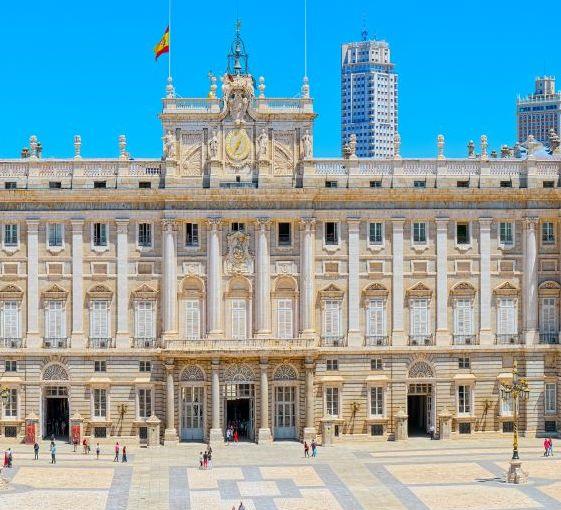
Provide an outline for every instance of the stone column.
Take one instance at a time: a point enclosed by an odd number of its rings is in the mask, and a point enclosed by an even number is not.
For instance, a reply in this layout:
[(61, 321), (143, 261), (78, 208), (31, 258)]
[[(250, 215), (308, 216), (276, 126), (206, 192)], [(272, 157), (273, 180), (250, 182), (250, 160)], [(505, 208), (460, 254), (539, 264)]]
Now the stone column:
[(272, 442), (272, 436), (269, 421), (269, 396), (268, 373), (268, 363), (267, 359), (261, 359), (260, 366), (260, 411), (261, 411), (260, 415), (261, 421), (258, 433), (258, 443), (260, 444)]
[(172, 445), (178, 443), (178, 439), (177, 432), (175, 428), (175, 403), (174, 380), (174, 366), (173, 362), (165, 363), (166, 381), (166, 427), (164, 433), (164, 445)]
[(27, 222), (27, 316), (27, 347), (32, 348), (39, 348), (42, 344), (39, 333), (38, 321), (39, 313), (39, 297), (38, 260), (39, 248), (38, 235), (39, 219), (29, 219)]
[(256, 337), (270, 337), (272, 333), (271, 324), (271, 305), (270, 278), (269, 236), (271, 222), (271, 218), (258, 218), (255, 226), (256, 242), (255, 295), (255, 315)]
[(130, 347), (129, 323), (128, 318), (129, 311), (128, 274), (128, 229), (129, 219), (116, 219), (117, 231), (117, 323), (116, 348), (126, 348)]
[(481, 345), (493, 345), (493, 338), (491, 326), (491, 248), (490, 231), (492, 220), (491, 218), (480, 218), (479, 223), (480, 237), (479, 241), (480, 245), (480, 322), (479, 341)]
[(392, 245), (392, 345), (397, 346), (401, 346), (406, 345), (406, 341), (403, 318), (404, 312), (404, 262), (403, 258), (404, 246), (403, 232), (404, 222), (404, 218), (395, 218), (391, 220), (393, 224)]
[(437, 314), (436, 333), (436, 345), (450, 345), (450, 337), (448, 329), (448, 293), (447, 276), (448, 268), (447, 266), (448, 218), (436, 218), (437, 232), (437, 296), (436, 310)]
[(212, 421), (209, 441), (212, 446), (222, 444), (224, 440), (223, 433), (220, 421), (220, 386), (219, 369), (220, 367), (218, 359), (213, 359), (211, 367), (212, 368), (211, 383), (212, 409)]
[(207, 274), (207, 302), (208, 336), (212, 338), (219, 338), (223, 336), (222, 315), (222, 276), (221, 243), (220, 239), (221, 231), (221, 218), (209, 218), (207, 223), (208, 227)]
[(526, 344), (531, 345), (539, 342), (538, 325), (538, 297), (537, 274), (537, 245), (536, 232), (538, 228), (539, 219), (536, 217), (530, 217), (525, 219), (524, 224), (525, 237), (524, 250), (524, 280), (524, 291), (523, 298), (525, 302), (524, 307), (524, 335)]
[(348, 345), (351, 347), (359, 347), (363, 345), (363, 337), (360, 332), (360, 287), (359, 280), (360, 242), (359, 236), (360, 226), (360, 219), (356, 218), (348, 218), (347, 222), (348, 230)]
[(85, 344), (83, 322), (84, 305), (83, 280), (83, 229), (84, 221), (80, 219), (71, 221), (72, 229), (72, 330), (71, 334), (72, 338), (71, 347), (81, 349), (85, 348)]
[(177, 335), (176, 315), (177, 305), (177, 271), (176, 240), (177, 224), (175, 220), (171, 219), (162, 219), (163, 239), (163, 282), (162, 301), (163, 333), (163, 339), (165, 340)]
[(314, 397), (314, 364), (312, 360), (307, 359), (305, 362), (306, 388), (306, 421), (304, 431), (304, 440), (309, 442), (316, 437), (317, 433), (315, 425), (315, 415), (314, 406), (315, 402)]
[(314, 254), (315, 232), (315, 218), (301, 218), (301, 225), (302, 234), (301, 238), (300, 273), (301, 314), (301, 335), (304, 337), (311, 337), (315, 334), (314, 321), (314, 295), (315, 261)]

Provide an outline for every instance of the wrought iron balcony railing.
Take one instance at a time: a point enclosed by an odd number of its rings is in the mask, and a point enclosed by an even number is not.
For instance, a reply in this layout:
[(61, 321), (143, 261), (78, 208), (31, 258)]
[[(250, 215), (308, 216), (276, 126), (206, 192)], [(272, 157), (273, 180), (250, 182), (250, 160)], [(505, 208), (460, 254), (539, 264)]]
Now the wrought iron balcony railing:
[(365, 346), (384, 346), (388, 345), (388, 336), (382, 335), (366, 335), (365, 340)]
[(454, 334), (453, 337), (453, 344), (456, 345), (475, 345), (479, 342), (476, 335), (458, 335)]
[(108, 349), (114, 347), (113, 339), (111, 338), (89, 338), (89, 342), (88, 344), (89, 348), (96, 349)]
[(43, 340), (43, 347), (49, 349), (65, 349), (70, 347), (70, 342), (69, 338), (65, 337), (45, 337)]
[(559, 333), (540, 333), (539, 338), (541, 344), (559, 344)]
[(341, 335), (330, 335), (326, 336), (321, 336), (321, 347), (341, 347), (346, 345), (346, 340), (345, 336)]
[(5, 348), (21, 348), (23, 344), (22, 339), (20, 338), (12, 338), (6, 337), (8, 338), (0, 338), (0, 346), (1, 346)]
[(523, 342), (521, 336), (517, 333), (513, 333), (509, 334), (496, 334), (496, 343), (499, 344), (522, 344)]
[(134, 337), (132, 344), (133, 348), (144, 349), (152, 349), (158, 347), (158, 339), (154, 337)]
[(425, 346), (432, 345), (434, 344), (433, 335), (431, 334), (423, 334), (421, 335), (409, 335), (409, 345), (412, 346)]

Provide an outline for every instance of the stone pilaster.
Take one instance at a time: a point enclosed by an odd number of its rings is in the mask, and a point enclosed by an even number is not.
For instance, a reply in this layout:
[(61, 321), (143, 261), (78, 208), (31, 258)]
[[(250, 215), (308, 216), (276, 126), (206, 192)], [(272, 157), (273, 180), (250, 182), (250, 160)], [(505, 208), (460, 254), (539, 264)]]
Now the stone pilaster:
[(116, 348), (128, 348), (130, 345), (130, 339), (128, 315), (129, 298), (128, 285), (128, 231), (129, 219), (116, 219), (117, 231), (117, 325)]
[(207, 281), (208, 285), (207, 294), (207, 304), (208, 332), (209, 338), (220, 338), (223, 336), (222, 313), (222, 271), (221, 242), (220, 238), (221, 232), (221, 218), (209, 218), (207, 222), (208, 229), (207, 272)]
[(256, 262), (255, 277), (256, 281), (255, 298), (255, 323), (256, 337), (270, 337), (272, 332), (271, 327), (271, 311), (270, 272), (269, 239), (271, 220), (270, 218), (258, 218), (255, 227), (256, 243)]
[(258, 443), (260, 444), (272, 442), (272, 436), (269, 421), (269, 396), (268, 373), (268, 363), (266, 359), (262, 359), (260, 365), (260, 421), (260, 427), (258, 433)]
[(491, 326), (491, 248), (490, 231), (492, 220), (491, 218), (480, 218), (479, 222), (480, 240), (479, 238), (480, 250), (480, 321), (479, 341), (481, 345), (493, 345), (493, 338)]
[(348, 218), (347, 222), (348, 232), (348, 336), (347, 340), (350, 347), (355, 347), (362, 346), (363, 342), (363, 337), (360, 331), (360, 287), (359, 283), (360, 241), (359, 235), (360, 229), (360, 218)]
[(315, 270), (314, 266), (315, 262), (314, 254), (315, 232), (315, 218), (302, 218), (300, 223), (302, 232), (301, 243), (300, 268), (301, 290), (301, 335), (304, 337), (313, 337), (315, 333), (314, 320), (314, 286)]
[(536, 233), (540, 220), (536, 217), (527, 217), (524, 222), (524, 232), (525, 236), (524, 249), (524, 276), (523, 280), (524, 288), (523, 296), (524, 302), (524, 332), (525, 342), (528, 346), (539, 342), (538, 325), (538, 297), (537, 274), (537, 244)]
[(220, 382), (219, 371), (220, 367), (218, 359), (213, 359), (211, 367), (212, 369), (211, 379), (212, 413), (212, 419), (209, 442), (214, 446), (224, 442), (223, 432), (220, 421)]
[(40, 348), (42, 343), (39, 333), (38, 319), (39, 315), (39, 267), (38, 262), (39, 246), (38, 237), (39, 219), (29, 219), (27, 222), (27, 309), (27, 347), (32, 348)]
[(436, 218), (437, 234), (437, 268), (437, 277), (436, 296), (437, 300), (436, 307), (437, 316), (436, 327), (436, 345), (450, 345), (450, 335), (448, 327), (448, 286), (447, 281), (448, 271), (447, 262), (448, 224), (448, 218)]
[(397, 346), (401, 346), (406, 345), (406, 338), (404, 330), (404, 322), (403, 318), (404, 312), (404, 240), (404, 218), (394, 218), (392, 221), (392, 315), (392, 345)]
[(72, 340), (71, 344), (72, 348), (83, 349), (86, 345), (83, 324), (84, 302), (83, 275), (83, 229), (84, 221), (80, 219), (71, 220), (72, 232), (72, 329), (71, 334)]
[(308, 359), (305, 361), (306, 393), (306, 397), (305, 401), (306, 409), (306, 419), (304, 431), (304, 440), (309, 442), (316, 437), (317, 431), (315, 426), (314, 395), (314, 371), (315, 369), (313, 361)]
[(171, 363), (165, 363), (166, 385), (166, 427), (164, 433), (164, 445), (174, 444), (178, 443), (178, 437), (175, 425), (175, 402), (174, 379), (174, 365), (172, 361)]
[(176, 220), (168, 219), (162, 220), (163, 240), (163, 281), (162, 304), (163, 330), (163, 339), (165, 340), (177, 335), (177, 269), (176, 244), (177, 225)]

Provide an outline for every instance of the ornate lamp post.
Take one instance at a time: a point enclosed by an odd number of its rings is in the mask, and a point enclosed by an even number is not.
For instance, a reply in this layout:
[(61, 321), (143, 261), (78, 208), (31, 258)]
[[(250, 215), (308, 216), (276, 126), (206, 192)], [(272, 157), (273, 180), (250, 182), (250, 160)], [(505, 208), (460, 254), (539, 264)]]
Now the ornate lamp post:
[[(5, 410), (9, 399), (9, 388), (0, 386), (0, 399), (2, 403), (2, 410)], [(6, 488), (9, 482), (9, 481), (2, 473), (0, 467), (0, 490)]]
[(501, 384), (500, 390), (502, 400), (512, 400), (513, 410), (513, 453), (509, 470), (507, 474), (507, 483), (512, 483), (519, 484), (527, 482), (528, 474), (522, 470), (518, 449), (518, 421), (519, 401), (528, 399), (529, 395), (529, 391), (527, 382), (525, 378), (519, 378), (516, 359), (512, 369), (513, 378), (511, 384)]

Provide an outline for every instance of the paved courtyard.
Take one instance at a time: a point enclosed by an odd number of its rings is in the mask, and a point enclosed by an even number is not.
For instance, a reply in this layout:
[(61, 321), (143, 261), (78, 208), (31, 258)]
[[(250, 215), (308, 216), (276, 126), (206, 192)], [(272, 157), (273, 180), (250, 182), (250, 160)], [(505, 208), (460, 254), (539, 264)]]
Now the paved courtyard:
[(317, 459), (304, 459), (301, 445), (296, 443), (276, 443), (269, 447), (246, 444), (217, 448), (214, 453), (214, 469), (202, 472), (197, 468), (200, 445), (180, 445), (174, 448), (144, 449), (130, 448), (128, 464), (112, 463), (111, 445), (104, 446), (101, 458), (74, 452), (68, 445), (60, 445), (57, 465), (49, 465), (48, 445), (44, 443), (39, 461), (34, 461), (31, 447), (20, 445), (15, 446), (15, 468), (5, 471), (11, 481), (8, 489), (0, 492), (0, 508), (52, 510), (78, 507), (94, 510), (140, 509), (230, 509), (243, 501), (247, 510), (315, 510), (388, 509), (457, 510), (469, 509), (492, 510), (561, 509), (561, 457), (543, 458), (539, 440), (522, 440), (521, 456), (530, 475), (530, 483), (525, 486), (510, 486), (503, 482), (510, 451), (508, 439), (454, 441), (448, 442), (431, 441), (423, 438), (400, 443), (358, 443), (319, 449)]

